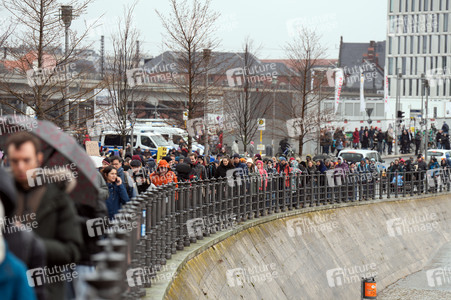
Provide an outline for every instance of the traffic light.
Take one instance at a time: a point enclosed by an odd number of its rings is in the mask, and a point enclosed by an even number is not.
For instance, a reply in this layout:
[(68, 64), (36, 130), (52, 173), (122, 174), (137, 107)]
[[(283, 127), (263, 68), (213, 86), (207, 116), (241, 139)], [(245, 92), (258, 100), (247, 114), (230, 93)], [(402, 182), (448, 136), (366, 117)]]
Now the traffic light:
[(404, 112), (402, 111), (397, 111), (397, 118), (399, 123), (402, 123), (402, 121), (404, 117)]

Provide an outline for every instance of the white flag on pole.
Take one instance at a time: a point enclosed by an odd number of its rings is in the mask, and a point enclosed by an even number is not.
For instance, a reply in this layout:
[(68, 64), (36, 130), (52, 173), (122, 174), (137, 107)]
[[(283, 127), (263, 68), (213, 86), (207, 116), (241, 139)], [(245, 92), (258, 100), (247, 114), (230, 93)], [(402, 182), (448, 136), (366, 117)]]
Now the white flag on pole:
[(365, 112), (365, 106), (364, 89), (364, 74), (362, 70), (360, 68), (360, 112)]
[(387, 115), (390, 111), (389, 100), (389, 82), (387, 72), (387, 70), (385, 70), (384, 75), (384, 106), (385, 112)]
[(336, 114), (338, 109), (343, 83), (344, 77), (342, 69), (339, 68), (335, 70), (335, 112)]
[(311, 91), (315, 90), (314, 89), (314, 78), (315, 72), (313, 69), (311, 72)]

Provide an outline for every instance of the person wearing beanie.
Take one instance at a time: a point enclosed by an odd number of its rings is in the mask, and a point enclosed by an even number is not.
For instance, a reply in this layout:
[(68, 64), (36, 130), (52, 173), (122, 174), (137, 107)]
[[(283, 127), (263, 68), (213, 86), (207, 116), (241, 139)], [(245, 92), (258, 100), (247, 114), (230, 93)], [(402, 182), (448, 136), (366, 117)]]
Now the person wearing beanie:
[(136, 154), (132, 156), (132, 160), (139, 160), (142, 164), (143, 161), (141, 157), (141, 155)]
[(159, 186), (168, 184), (172, 182), (177, 183), (177, 177), (174, 172), (170, 171), (170, 167), (167, 161), (163, 159), (161, 159), (158, 164), (157, 170), (150, 175), (151, 182), (156, 186)]

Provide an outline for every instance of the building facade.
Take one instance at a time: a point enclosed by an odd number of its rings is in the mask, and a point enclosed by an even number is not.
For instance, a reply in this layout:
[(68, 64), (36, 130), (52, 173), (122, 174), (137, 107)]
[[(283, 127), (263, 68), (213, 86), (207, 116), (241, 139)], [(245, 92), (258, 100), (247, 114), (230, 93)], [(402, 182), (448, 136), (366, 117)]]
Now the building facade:
[(451, 88), (451, 30), (449, 22), (451, 10), (451, 0), (388, 0), (386, 60), (386, 67), (388, 76), (391, 110), (387, 118), (394, 118), (396, 113), (395, 104), (396, 96), (399, 92), (400, 100), (400, 110), (404, 112), (407, 118), (412, 117), (419, 118), (422, 114), (422, 108), (427, 90), (423, 88), (422, 74), (429, 82), (429, 102), (427, 115), (428, 120), (451, 118), (450, 110)]

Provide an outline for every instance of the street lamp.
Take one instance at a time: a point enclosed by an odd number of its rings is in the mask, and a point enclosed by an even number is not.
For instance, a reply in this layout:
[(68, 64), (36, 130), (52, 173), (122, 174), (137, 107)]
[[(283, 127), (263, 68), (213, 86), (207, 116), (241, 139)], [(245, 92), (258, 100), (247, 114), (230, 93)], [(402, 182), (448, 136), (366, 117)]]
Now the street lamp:
[(272, 142), (271, 142), (273, 150), (273, 155), (275, 152), (274, 140), (275, 124), (275, 98), (276, 94), (275, 90), (277, 82), (277, 76), (273, 76), (272, 78), (273, 96), (273, 104), (272, 121)]
[(203, 49), (203, 57), (205, 61), (205, 71), (206, 75), (205, 92), (206, 97), (204, 102), (204, 131), (205, 143), (204, 147), (205, 151), (204, 150), (204, 155), (208, 155), (209, 151), (209, 146), (208, 139), (209, 137), (208, 132), (208, 128), (207, 124), (208, 120), (207, 118), (208, 106), (209, 99), (208, 96), (208, 66), (211, 56), (211, 49)]
[[(62, 21), (65, 27), (65, 59), (67, 62), (69, 50), (69, 28), (73, 19), (73, 7), (68, 5), (62, 5), (59, 11), (59, 15), (60, 21)], [(67, 64), (66, 62), (65, 73), (66, 95), (64, 103), (64, 126), (66, 129), (69, 128), (69, 107), (70, 103), (67, 98), (69, 94), (69, 86), (67, 83)]]
[(425, 113), (424, 121), (425, 129), (425, 140), (424, 144), (425, 154), (425, 161), (427, 162), (428, 157), (427, 152), (428, 148), (428, 144), (429, 136), (427, 128), (428, 110), (428, 97), (430, 90), (430, 88), (428, 80), (424, 78), (424, 74), (422, 74), (422, 81), (423, 87), (422, 91), (424, 89), (426, 90), (426, 94)]
[(399, 111), (400, 97), (400, 90), (399, 86), (400, 84), (400, 80), (402, 77), (402, 73), (399, 73), (399, 69), (397, 67), (397, 77), (396, 104), (396, 113), (394, 130), (395, 132), (395, 155), (398, 155), (398, 126), (400, 126), (400, 121), (398, 117), (397, 112)]

